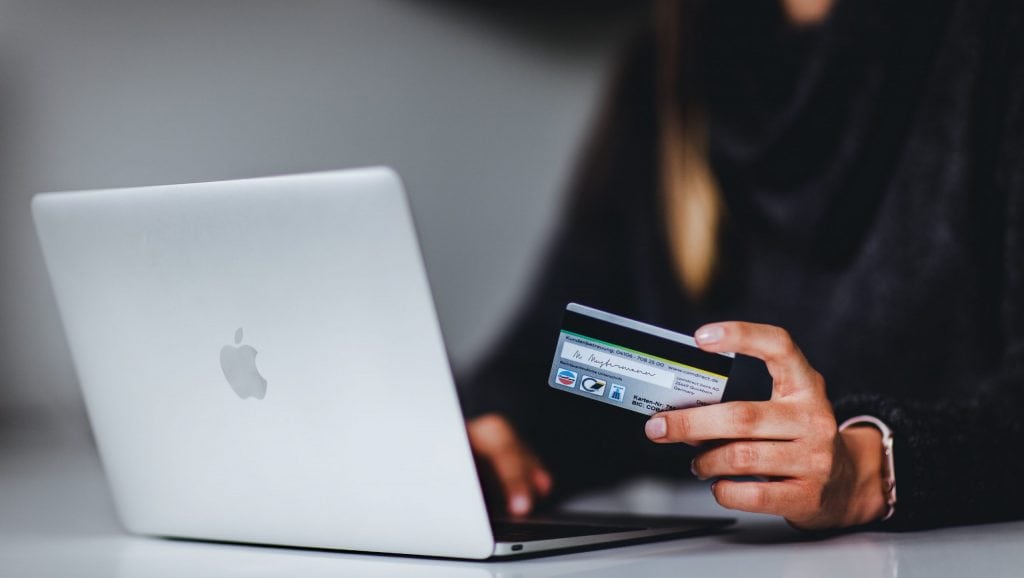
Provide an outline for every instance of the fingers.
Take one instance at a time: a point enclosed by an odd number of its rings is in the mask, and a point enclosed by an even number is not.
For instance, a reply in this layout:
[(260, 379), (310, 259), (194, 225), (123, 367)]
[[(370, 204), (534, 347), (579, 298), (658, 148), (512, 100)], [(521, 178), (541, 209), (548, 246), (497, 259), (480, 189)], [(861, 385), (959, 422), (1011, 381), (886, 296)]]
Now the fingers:
[(836, 424), (821, 375), (813, 369), (787, 332), (774, 326), (740, 322), (722, 322), (702, 326), (695, 335), (698, 345), (706, 351), (744, 353), (764, 360), (773, 379), (773, 395), (769, 402), (733, 402), (660, 413), (652, 417), (644, 427), (648, 437), (658, 443), (680, 442), (695, 445), (715, 440), (724, 442), (703, 452), (693, 462), (694, 474), (703, 479), (751, 476), (764, 479), (758, 482), (740, 482), (730, 479), (720, 479), (711, 486), (715, 499), (724, 507), (757, 513), (780, 515), (799, 528), (833, 525), (847, 507), (849, 500), (831, 498), (851, 484), (842, 482), (843, 460), (836, 461)]
[(534, 477), (537, 469), (527, 456), (520, 452), (511, 452), (494, 456), (491, 462), (500, 484), (505, 497), (509, 513), (519, 516), (528, 514), (533, 509), (533, 499), (535, 492), (539, 494), (539, 490), (536, 486)]
[(471, 445), (474, 452), (489, 464), (497, 479), (509, 513), (518, 516), (527, 514), (533, 509), (535, 498), (547, 496), (552, 488), (552, 477), (536, 457), (522, 444), (514, 430), (505, 418), (496, 414), (489, 414), (471, 420), (467, 425)]
[(729, 321), (709, 324), (699, 328), (695, 334), (695, 339), (702, 348), (711, 351), (736, 351), (757, 357), (766, 361), (787, 361), (801, 354), (786, 330), (775, 326), (745, 322)]
[(702, 453), (694, 459), (692, 467), (694, 473), (701, 479), (728, 476), (795, 477), (804, 475), (807, 471), (820, 472), (831, 468), (832, 455), (822, 451), (820, 455), (806, 455), (810, 453), (796, 444), (785, 442), (759, 441), (736, 441), (719, 446)]
[(703, 326), (695, 334), (695, 339), (702, 349), (715, 352), (738, 352), (764, 360), (775, 382), (776, 388), (783, 387), (782, 393), (787, 394), (794, 390), (813, 388), (823, 383), (820, 376), (810, 365), (787, 331), (781, 328), (769, 325), (732, 321), (715, 323)]
[(813, 511), (813, 501), (808, 499), (806, 490), (796, 481), (742, 482), (730, 480), (719, 480), (712, 485), (711, 490), (717, 502), (725, 508), (757, 513), (780, 515), (788, 519), (801, 519), (807, 517), (809, 505)]
[(745, 439), (749, 438), (783, 440), (795, 439), (801, 432), (801, 420), (794, 416), (788, 406), (770, 402), (731, 402), (666, 412), (654, 415), (645, 425), (645, 432), (651, 440), (660, 443), (680, 442), (695, 445), (705, 441), (723, 439)]

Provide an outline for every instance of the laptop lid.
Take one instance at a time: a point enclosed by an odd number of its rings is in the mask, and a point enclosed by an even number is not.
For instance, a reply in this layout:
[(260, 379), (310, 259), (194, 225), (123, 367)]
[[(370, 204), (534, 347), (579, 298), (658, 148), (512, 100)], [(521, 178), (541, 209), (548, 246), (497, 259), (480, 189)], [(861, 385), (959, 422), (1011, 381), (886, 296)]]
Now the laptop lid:
[(405, 194), (397, 174), (385, 167), (211, 183), (37, 195), (32, 210), (99, 451), (124, 525), (136, 533), (282, 545), (473, 558), (490, 557), (494, 543)]

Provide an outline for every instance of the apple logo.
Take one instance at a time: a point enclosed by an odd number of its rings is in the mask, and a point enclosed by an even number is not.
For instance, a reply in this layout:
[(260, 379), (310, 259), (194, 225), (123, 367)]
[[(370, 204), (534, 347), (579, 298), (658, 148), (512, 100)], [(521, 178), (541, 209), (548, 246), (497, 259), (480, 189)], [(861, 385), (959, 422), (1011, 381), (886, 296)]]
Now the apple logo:
[(266, 394), (267, 382), (259, 372), (255, 363), (255, 358), (258, 353), (256, 349), (248, 345), (241, 345), (243, 337), (243, 330), (240, 326), (236, 331), (234, 337), (235, 346), (225, 345), (220, 352), (220, 361), (222, 370), (230, 386), (239, 397), (243, 399), (251, 397), (262, 400)]

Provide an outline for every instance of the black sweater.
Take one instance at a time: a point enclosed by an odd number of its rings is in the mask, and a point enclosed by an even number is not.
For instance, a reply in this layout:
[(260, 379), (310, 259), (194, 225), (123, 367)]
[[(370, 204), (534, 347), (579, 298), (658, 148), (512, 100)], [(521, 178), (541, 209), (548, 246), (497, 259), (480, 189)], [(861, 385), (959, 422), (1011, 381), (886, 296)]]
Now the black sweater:
[(545, 385), (563, 307), (575, 301), (688, 333), (707, 321), (734, 319), (776, 324), (789, 330), (813, 366), (824, 375), (839, 419), (862, 413), (878, 416), (893, 428), (899, 503), (890, 527), (907, 528), (1024, 517), (1024, 340), (1024, 8), (1016, 0), (839, 1), (825, 23), (803, 31), (788, 27), (773, 0), (750, 9), (715, 1), (701, 23), (701, 84), (706, 95), (712, 165), (728, 207), (719, 272), (705, 301), (689, 302), (674, 275), (657, 185), (654, 51), (649, 37), (631, 50), (612, 92), (610, 105), (588, 152), (539, 282), (517, 320), (481, 365), (462, 383), (466, 413), (505, 412), (554, 473), (561, 491), (604, 483), (643, 471), (688, 477), (689, 447), (654, 445), (643, 436), (644, 417), (554, 391)]

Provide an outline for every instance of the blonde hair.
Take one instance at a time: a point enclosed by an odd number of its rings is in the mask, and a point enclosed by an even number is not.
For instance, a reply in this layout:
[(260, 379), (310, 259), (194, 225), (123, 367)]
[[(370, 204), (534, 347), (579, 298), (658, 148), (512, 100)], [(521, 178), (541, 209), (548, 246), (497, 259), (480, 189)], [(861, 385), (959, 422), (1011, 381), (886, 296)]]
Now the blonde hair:
[(692, 29), (683, 29), (693, 25), (682, 12), (685, 2), (681, 0), (661, 0), (654, 9), (658, 31), (658, 59), (659, 159), (660, 182), (670, 247), (676, 273), (688, 296), (693, 300), (701, 300), (713, 279), (717, 262), (719, 232), (724, 210), (718, 186), (709, 163), (707, 149), (707, 128), (694, 91), (680, 91), (680, 79), (685, 79), (693, 56), (685, 52), (692, 47)]

